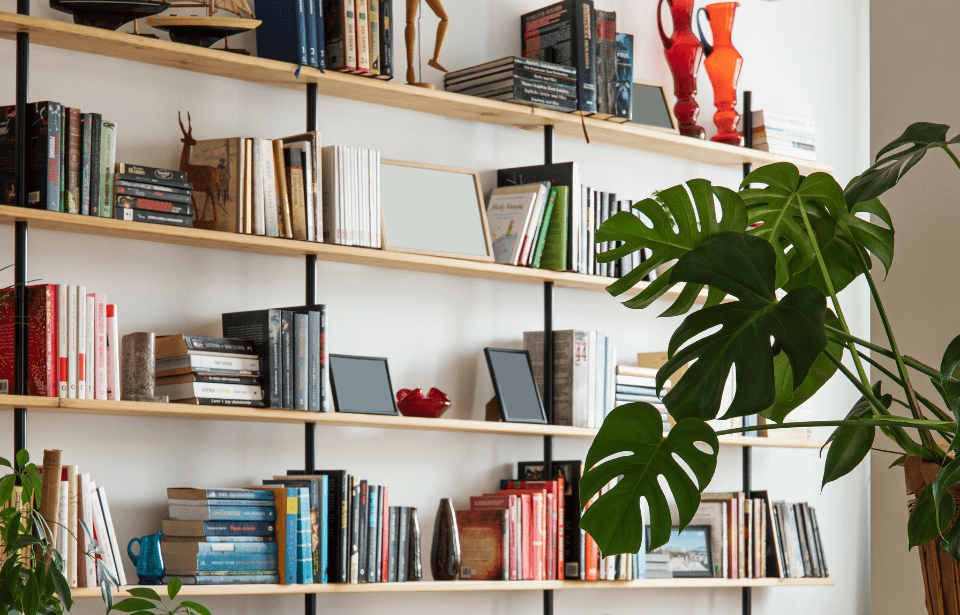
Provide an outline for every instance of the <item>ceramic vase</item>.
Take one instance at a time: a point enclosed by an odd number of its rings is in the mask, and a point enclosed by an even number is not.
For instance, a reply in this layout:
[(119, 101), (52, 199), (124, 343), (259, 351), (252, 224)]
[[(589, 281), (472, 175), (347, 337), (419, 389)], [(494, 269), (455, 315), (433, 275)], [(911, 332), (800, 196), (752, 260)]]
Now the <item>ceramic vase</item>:
[(431, 569), (434, 580), (454, 580), (458, 578), (461, 560), (461, 553), (455, 513), (451, 499), (445, 498), (440, 501), (435, 521), (431, 553)]
[[(716, 111), (713, 120), (719, 132), (710, 140), (740, 146), (742, 135), (737, 129), (741, 117), (736, 110), (737, 94), (736, 88), (743, 61), (742, 57), (732, 45), (731, 36), (737, 2), (722, 2), (708, 5), (698, 10), (697, 19), (698, 30), (705, 54), (704, 65), (713, 86)], [(706, 15), (712, 33), (713, 45), (708, 44), (703, 33), (700, 17), (701, 13)]]
[[(704, 138), (705, 130), (695, 123), (700, 110), (695, 99), (697, 91), (696, 79), (703, 53), (701, 42), (692, 31), (693, 0), (664, 0), (658, 0), (657, 22), (664, 49), (664, 53), (674, 79), (674, 92), (677, 100), (674, 110), (681, 134), (697, 138)], [(666, 37), (661, 20), (661, 8), (665, 1), (670, 9), (673, 23), (673, 32), (670, 37)]]

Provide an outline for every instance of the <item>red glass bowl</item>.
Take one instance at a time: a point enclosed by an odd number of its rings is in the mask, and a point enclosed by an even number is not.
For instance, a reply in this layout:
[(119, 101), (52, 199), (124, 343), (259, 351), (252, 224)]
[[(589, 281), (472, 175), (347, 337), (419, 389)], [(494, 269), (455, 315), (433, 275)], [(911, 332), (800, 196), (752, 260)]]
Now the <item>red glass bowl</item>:
[(405, 416), (425, 418), (439, 418), (451, 405), (449, 397), (444, 393), (435, 388), (431, 389), (427, 396), (424, 396), (422, 390), (418, 388), (414, 390), (404, 389), (397, 392), (397, 406), (401, 414)]

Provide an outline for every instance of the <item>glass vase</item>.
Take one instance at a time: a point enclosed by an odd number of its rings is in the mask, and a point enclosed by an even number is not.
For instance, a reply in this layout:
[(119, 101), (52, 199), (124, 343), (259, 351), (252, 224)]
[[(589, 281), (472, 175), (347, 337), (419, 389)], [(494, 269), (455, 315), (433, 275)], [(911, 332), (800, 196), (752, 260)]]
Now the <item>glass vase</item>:
[[(719, 132), (710, 140), (740, 146), (742, 135), (737, 129), (741, 117), (736, 110), (737, 96), (737, 85), (743, 62), (742, 57), (732, 44), (731, 36), (735, 13), (739, 2), (723, 2), (708, 5), (698, 10), (697, 19), (698, 30), (705, 54), (704, 65), (713, 87), (715, 105), (717, 109), (713, 120)], [(713, 43), (711, 46), (705, 39), (700, 21), (700, 13), (706, 14), (712, 33)]]
[[(657, 22), (664, 49), (664, 53), (674, 79), (674, 92), (677, 100), (674, 110), (681, 134), (697, 138), (704, 138), (705, 130), (695, 122), (700, 110), (695, 98), (697, 87), (696, 79), (703, 53), (701, 42), (692, 31), (693, 0), (658, 0)], [(664, 1), (668, 3), (673, 21), (673, 32), (670, 37), (666, 37), (661, 20), (661, 8)]]

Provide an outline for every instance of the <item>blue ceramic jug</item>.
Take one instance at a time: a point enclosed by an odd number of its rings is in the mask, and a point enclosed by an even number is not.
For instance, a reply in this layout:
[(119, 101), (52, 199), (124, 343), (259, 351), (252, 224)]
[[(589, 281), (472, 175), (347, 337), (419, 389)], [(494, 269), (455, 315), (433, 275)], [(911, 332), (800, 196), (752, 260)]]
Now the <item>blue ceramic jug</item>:
[[(141, 585), (161, 585), (165, 570), (161, 552), (160, 541), (165, 532), (160, 532), (155, 534), (132, 539), (128, 544), (128, 555), (136, 567), (136, 571)], [(135, 542), (140, 544), (139, 555), (134, 555), (132, 547)]]

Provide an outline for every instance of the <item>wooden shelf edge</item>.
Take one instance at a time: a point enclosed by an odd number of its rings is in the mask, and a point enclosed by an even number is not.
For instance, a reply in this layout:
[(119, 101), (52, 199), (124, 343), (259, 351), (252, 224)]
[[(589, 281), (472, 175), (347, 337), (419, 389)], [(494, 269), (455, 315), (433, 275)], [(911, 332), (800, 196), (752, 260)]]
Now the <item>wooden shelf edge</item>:
[[(803, 578), (796, 579), (657, 579), (630, 581), (604, 581), (590, 582), (568, 581), (458, 581), (450, 582), (428, 581), (399, 583), (344, 584), (284, 585), (255, 585), (183, 586), (179, 596), (293, 595), (312, 594), (396, 593), (503, 591), (573, 590), (592, 589), (680, 589), (685, 590), (754, 587), (822, 587), (835, 585), (834, 579)], [(100, 591), (96, 588), (75, 588), (72, 593), (75, 599), (100, 598)], [(116, 599), (129, 596), (126, 586), (113, 594)]]
[(296, 75), (296, 65), (251, 56), (247, 56), (83, 26), (61, 21), (0, 12), (0, 37), (11, 39), (19, 32), (31, 33), (31, 43), (55, 48), (89, 53), (182, 70), (287, 88), (304, 89), (308, 82), (317, 84), (319, 94), (475, 122), (538, 130), (547, 125), (554, 126), (557, 134), (573, 139), (583, 139), (585, 132), (592, 141), (719, 166), (736, 167), (746, 162), (758, 165), (781, 161), (794, 162), (804, 174), (817, 171), (833, 172), (831, 165), (776, 155), (761, 151), (690, 138), (633, 124), (620, 124), (535, 108), (442, 91), (412, 87), (398, 82), (390, 82), (304, 67)]
[[(572, 438), (594, 438), (598, 429), (551, 425), (492, 422), (479, 420), (442, 418), (434, 419), (398, 416), (387, 416), (326, 412), (322, 413), (286, 410), (215, 406), (202, 406), (173, 403), (164, 404), (144, 402), (62, 399), (47, 397), (0, 395), (0, 409), (26, 408), (36, 412), (160, 418), (282, 423), (314, 423), (321, 425), (394, 429), (529, 436), (552, 436)], [(820, 448), (824, 442), (813, 440), (720, 436), (720, 446), (749, 446), (791, 448)]]

